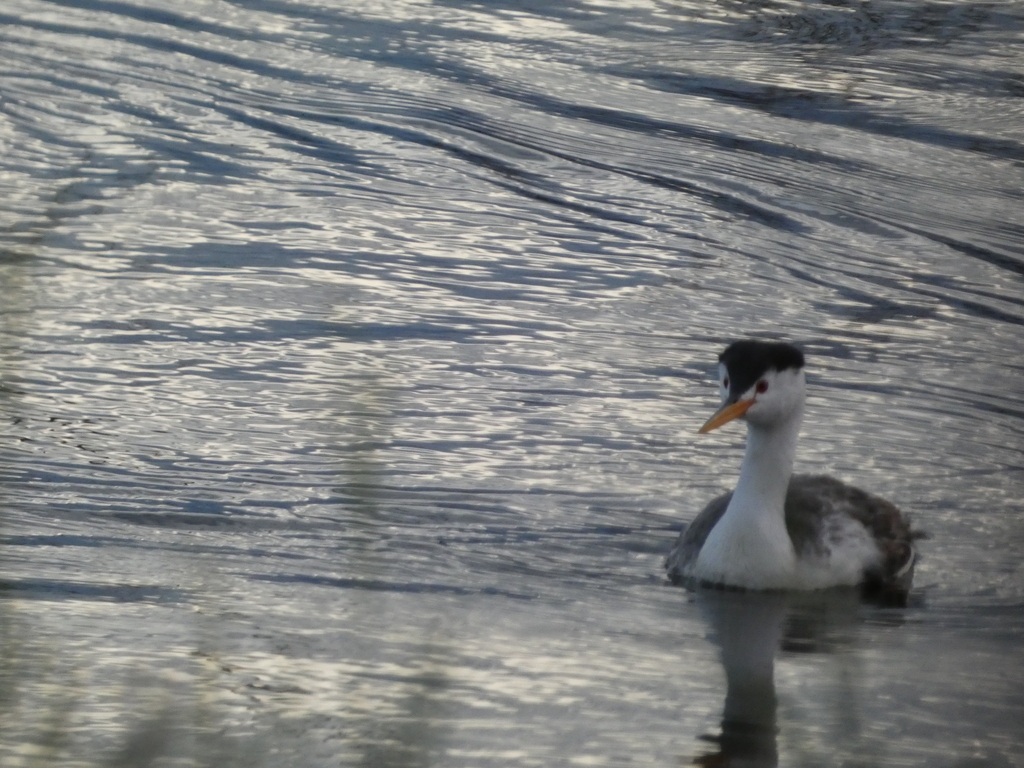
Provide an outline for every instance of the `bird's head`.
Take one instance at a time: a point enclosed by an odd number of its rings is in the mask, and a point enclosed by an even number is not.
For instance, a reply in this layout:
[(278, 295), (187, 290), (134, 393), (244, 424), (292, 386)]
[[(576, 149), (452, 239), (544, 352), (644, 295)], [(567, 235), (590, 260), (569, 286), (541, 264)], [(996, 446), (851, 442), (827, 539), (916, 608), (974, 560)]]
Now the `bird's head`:
[(792, 417), (802, 406), (805, 392), (804, 355), (797, 347), (785, 343), (746, 340), (732, 343), (719, 355), (719, 385), (723, 404), (700, 429), (699, 433), (705, 433), (740, 417), (756, 426), (769, 428)]

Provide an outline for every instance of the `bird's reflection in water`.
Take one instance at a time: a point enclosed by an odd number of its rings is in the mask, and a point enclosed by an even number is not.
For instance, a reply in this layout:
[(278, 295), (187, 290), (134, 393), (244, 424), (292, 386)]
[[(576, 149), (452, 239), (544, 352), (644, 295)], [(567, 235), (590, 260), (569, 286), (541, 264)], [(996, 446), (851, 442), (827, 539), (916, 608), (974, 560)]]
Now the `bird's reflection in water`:
[(859, 597), (855, 590), (831, 590), (809, 593), (754, 592), (702, 588), (696, 594), (696, 600), (711, 630), (711, 638), (719, 648), (727, 685), (720, 735), (700, 737), (715, 744), (717, 751), (697, 756), (692, 764), (703, 766), (737, 766), (766, 768), (778, 766), (777, 729), (777, 701), (774, 678), (775, 656), (781, 650), (792, 652), (830, 652), (853, 644), (858, 619)]

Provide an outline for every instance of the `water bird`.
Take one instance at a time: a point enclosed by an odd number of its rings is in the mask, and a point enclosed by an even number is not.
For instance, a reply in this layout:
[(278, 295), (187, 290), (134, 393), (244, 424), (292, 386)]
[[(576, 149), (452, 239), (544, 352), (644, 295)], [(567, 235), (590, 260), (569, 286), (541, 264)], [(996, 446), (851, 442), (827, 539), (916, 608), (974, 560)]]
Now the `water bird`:
[(917, 555), (912, 541), (918, 536), (894, 504), (826, 475), (792, 475), (795, 452), (804, 409), (806, 387), (803, 351), (788, 343), (744, 340), (731, 343), (719, 356), (720, 407), (698, 431), (703, 434), (739, 418), (747, 422), (747, 444), (735, 490), (712, 500), (680, 535), (665, 563), (671, 581), (689, 586), (712, 586), (757, 590), (810, 590), (858, 585), (866, 596), (887, 604), (905, 604)]

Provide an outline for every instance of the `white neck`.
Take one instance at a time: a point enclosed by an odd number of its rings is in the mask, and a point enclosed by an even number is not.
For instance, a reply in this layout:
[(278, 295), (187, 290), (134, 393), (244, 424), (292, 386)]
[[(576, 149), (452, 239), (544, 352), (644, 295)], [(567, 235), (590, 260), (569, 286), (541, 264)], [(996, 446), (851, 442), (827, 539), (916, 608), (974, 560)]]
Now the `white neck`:
[(785, 523), (784, 502), (793, 467), (803, 408), (801, 402), (786, 419), (769, 426), (748, 424), (747, 446), (736, 488), (724, 515), (711, 531), (698, 556), (693, 575), (702, 580), (756, 589), (791, 588), (796, 578), (796, 557)]
[(793, 467), (802, 414), (802, 407), (789, 419), (771, 427), (748, 425), (747, 444), (738, 482), (728, 509), (759, 517), (773, 513), (782, 521), (784, 520), (784, 502)]

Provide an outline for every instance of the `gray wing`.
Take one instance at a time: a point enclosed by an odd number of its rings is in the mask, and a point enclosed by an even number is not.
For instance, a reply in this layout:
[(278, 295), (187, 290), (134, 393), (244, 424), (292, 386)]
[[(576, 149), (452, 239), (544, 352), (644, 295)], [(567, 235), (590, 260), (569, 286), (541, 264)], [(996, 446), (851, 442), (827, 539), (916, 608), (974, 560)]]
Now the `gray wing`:
[[(918, 537), (898, 508), (885, 500), (825, 475), (796, 475), (791, 478), (785, 503), (786, 526), (798, 555), (823, 554), (830, 543), (827, 535), (823, 535), (829, 517), (846, 516), (859, 521), (873, 537), (881, 555), (878, 567), (865, 575), (865, 589), (887, 601), (904, 601), (912, 579), (916, 555), (912, 540)], [(713, 499), (679, 536), (666, 561), (669, 578), (677, 584), (686, 580), (684, 573), (697, 557), (710, 532), (724, 513), (732, 496), (731, 492)]]
[(678, 584), (686, 580), (685, 571), (696, 558), (707, 537), (724, 513), (732, 496), (731, 491), (712, 500), (680, 534), (668, 555), (665, 566), (671, 581)]
[(884, 499), (825, 475), (796, 475), (790, 481), (785, 505), (787, 529), (798, 554), (818, 554), (830, 544), (828, 536), (821, 534), (831, 516), (845, 516), (858, 521), (870, 534), (880, 553), (879, 565), (865, 574), (865, 591), (886, 601), (904, 602), (911, 583), (916, 554), (912, 541), (922, 535), (913, 531), (908, 520), (896, 506)]

